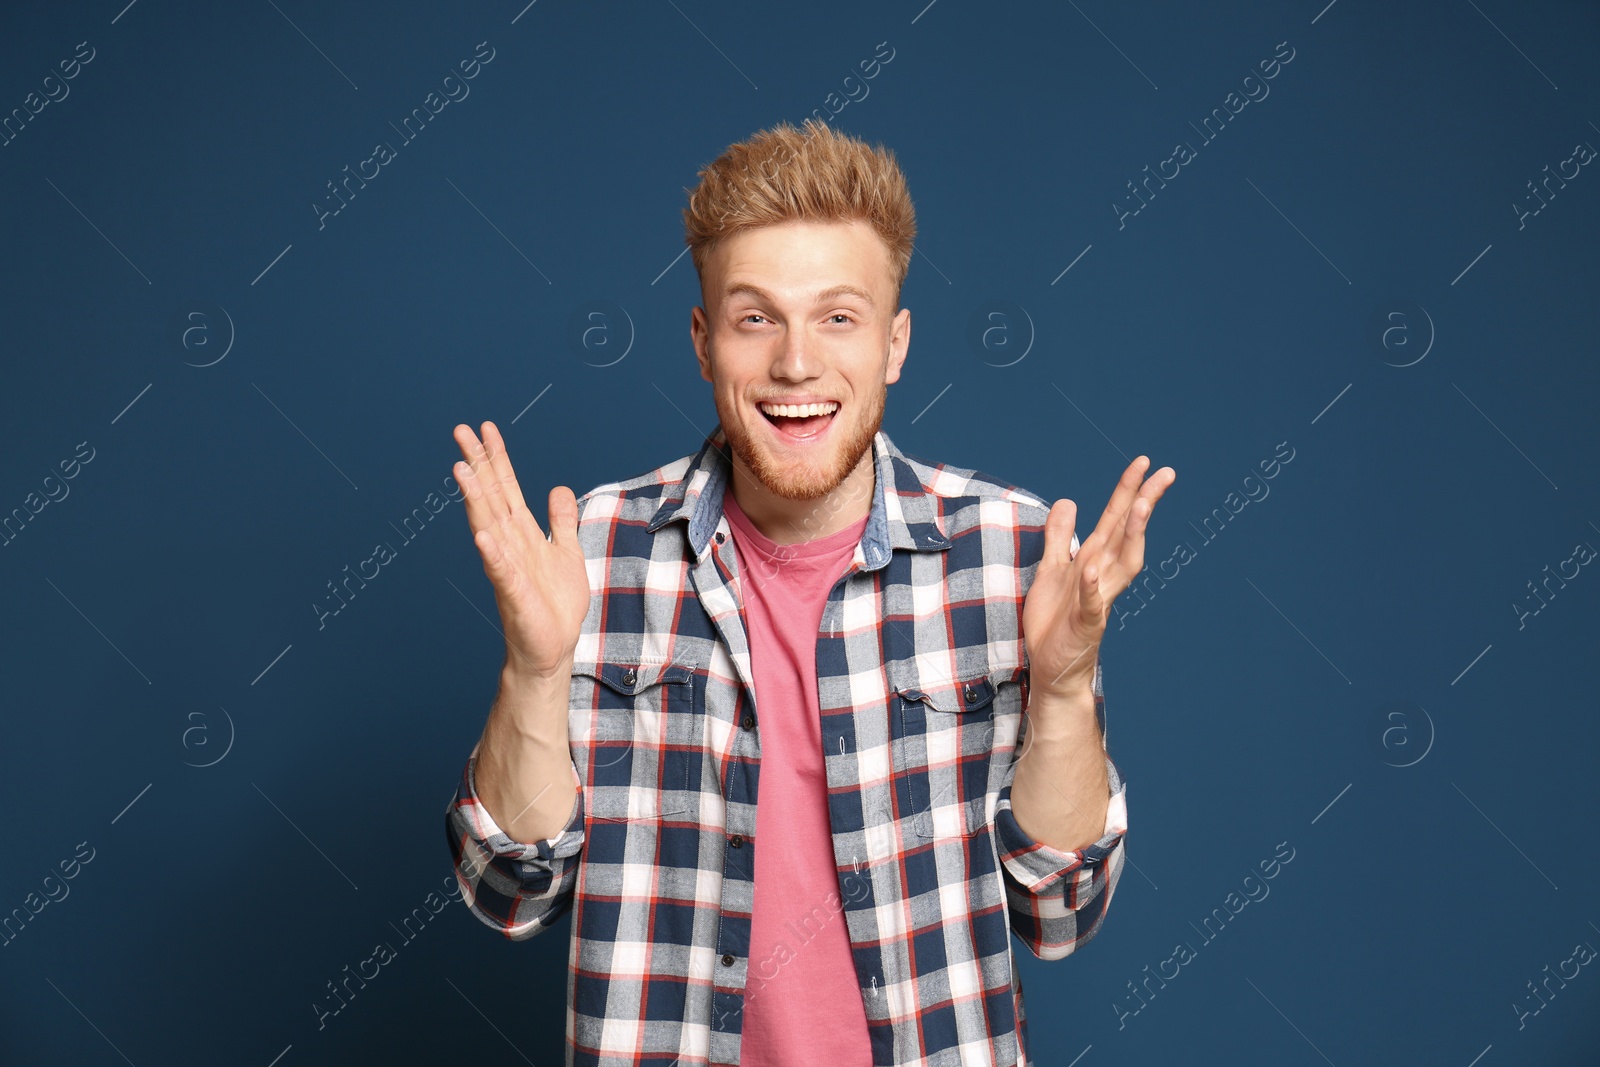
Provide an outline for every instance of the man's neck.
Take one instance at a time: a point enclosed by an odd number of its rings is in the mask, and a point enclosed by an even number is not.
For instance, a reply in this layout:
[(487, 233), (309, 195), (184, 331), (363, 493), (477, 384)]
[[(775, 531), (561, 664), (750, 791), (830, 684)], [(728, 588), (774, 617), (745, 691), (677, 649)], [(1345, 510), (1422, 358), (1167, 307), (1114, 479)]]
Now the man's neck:
[(726, 491), (733, 494), (739, 507), (762, 534), (778, 545), (803, 543), (832, 535), (866, 518), (870, 512), (876, 483), (873, 453), (869, 450), (851, 474), (829, 494), (813, 500), (792, 500), (775, 495), (734, 457), (734, 473)]

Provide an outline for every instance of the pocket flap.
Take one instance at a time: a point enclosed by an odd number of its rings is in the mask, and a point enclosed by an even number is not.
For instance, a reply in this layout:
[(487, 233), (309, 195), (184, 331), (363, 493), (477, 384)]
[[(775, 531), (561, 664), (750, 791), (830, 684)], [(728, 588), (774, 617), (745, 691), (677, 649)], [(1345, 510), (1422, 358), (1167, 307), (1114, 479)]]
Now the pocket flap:
[(969, 713), (985, 711), (992, 702), (998, 685), (1020, 679), (1027, 670), (1022, 667), (1004, 667), (953, 680), (936, 682), (914, 676), (914, 668), (907, 667), (903, 672), (905, 680), (894, 684), (895, 691), (905, 699), (922, 701), (934, 709), (948, 713)]
[(692, 668), (687, 665), (671, 663), (633, 663), (609, 661), (602, 663), (575, 664), (572, 672), (590, 675), (615, 692), (632, 698), (653, 685), (686, 683), (692, 678)]

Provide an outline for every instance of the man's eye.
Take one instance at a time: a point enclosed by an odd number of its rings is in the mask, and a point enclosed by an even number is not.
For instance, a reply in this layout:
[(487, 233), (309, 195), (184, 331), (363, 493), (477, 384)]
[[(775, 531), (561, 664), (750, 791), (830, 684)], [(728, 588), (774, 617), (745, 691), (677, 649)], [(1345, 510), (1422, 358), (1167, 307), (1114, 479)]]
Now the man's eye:
[(849, 315), (842, 313), (836, 313), (828, 317), (831, 319), (843, 319), (847, 321), (852, 321)]
[(749, 313), (742, 318), (746, 321), (753, 318), (758, 318), (763, 319), (766, 317), (757, 313)]

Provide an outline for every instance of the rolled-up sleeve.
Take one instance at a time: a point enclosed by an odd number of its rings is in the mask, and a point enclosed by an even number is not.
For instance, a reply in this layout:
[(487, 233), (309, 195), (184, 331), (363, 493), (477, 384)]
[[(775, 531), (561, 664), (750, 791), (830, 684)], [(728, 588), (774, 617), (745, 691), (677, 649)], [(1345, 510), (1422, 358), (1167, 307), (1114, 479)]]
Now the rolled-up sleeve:
[(555, 836), (528, 844), (511, 839), (491, 817), (476, 791), (474, 776), (477, 748), (468, 757), (457, 791), (446, 808), (446, 830), (457, 879), (463, 890), (463, 900), (481, 921), (513, 940), (527, 939), (554, 925), (571, 906), (584, 839), (584, 804), (581, 778), (574, 764), (572, 771), (577, 788), (568, 822)]
[(1126, 857), (1122, 842), (1127, 828), (1125, 783), (1109, 755), (1105, 759), (1110, 793), (1103, 833), (1097, 841), (1078, 850), (1060, 851), (1029, 836), (1021, 827), (1010, 807), (1011, 782), (1001, 788), (995, 819), (995, 830), (1007, 896), (1011, 928), (1038, 958), (1053, 960), (1067, 956), (1099, 932)]
[(1065, 958), (1099, 931), (1122, 871), (1125, 855), (1123, 841), (1127, 828), (1126, 788), (1116, 765), (1105, 752), (1105, 710), (1101, 663), (1096, 662), (1092, 686), (1109, 790), (1106, 818), (1100, 839), (1078, 850), (1062, 851), (1038, 841), (1023, 830), (1013, 813), (1010, 800), (1015, 770), (1014, 761), (1000, 791), (993, 825), (1006, 893), (1011, 928), (1035, 956), (1049, 960)]

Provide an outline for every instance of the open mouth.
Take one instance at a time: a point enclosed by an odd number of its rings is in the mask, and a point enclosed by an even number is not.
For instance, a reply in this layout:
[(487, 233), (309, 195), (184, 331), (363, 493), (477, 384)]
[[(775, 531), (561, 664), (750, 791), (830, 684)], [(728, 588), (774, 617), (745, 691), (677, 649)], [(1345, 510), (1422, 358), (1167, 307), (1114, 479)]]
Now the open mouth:
[(797, 443), (817, 440), (825, 434), (836, 417), (841, 406), (837, 401), (797, 405), (776, 405), (763, 402), (757, 406), (767, 422), (786, 440)]

